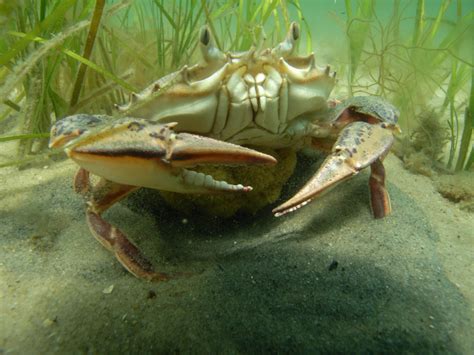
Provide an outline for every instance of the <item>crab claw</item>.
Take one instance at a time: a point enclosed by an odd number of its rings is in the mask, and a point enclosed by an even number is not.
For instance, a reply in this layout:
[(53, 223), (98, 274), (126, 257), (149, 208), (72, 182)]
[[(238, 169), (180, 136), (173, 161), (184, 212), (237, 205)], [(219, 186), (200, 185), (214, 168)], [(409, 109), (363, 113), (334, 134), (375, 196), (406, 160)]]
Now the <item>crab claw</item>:
[[(78, 119), (76, 115), (65, 118), (66, 122), (56, 124), (50, 146), (58, 146), (63, 145), (69, 157), (87, 171), (111, 181), (121, 184), (159, 189), (168, 191), (192, 193), (203, 193), (215, 191), (251, 191), (251, 186), (235, 185), (222, 181), (216, 181), (209, 175), (188, 170), (197, 165), (208, 165), (275, 164), (276, 160), (270, 156), (251, 149), (205, 137), (184, 133), (177, 133), (172, 129), (177, 123), (161, 124), (148, 120), (131, 118), (119, 119), (90, 130), (76, 127), (74, 121)], [(67, 126), (73, 137), (58, 133), (61, 126)], [(81, 124), (85, 119), (79, 119)]]
[(354, 122), (344, 128), (332, 149), (332, 153), (326, 158), (317, 172), (293, 197), (273, 210), (274, 216), (280, 216), (293, 211), (309, 203), (315, 198), (341, 182), (351, 177), (368, 166), (372, 165), (372, 173), (370, 185), (372, 196), (372, 207), (375, 217), (380, 218), (390, 213), (390, 202), (384, 186), (384, 172), (381, 160), (388, 152), (394, 140), (393, 132), (394, 126), (385, 123), (371, 124), (364, 122)]

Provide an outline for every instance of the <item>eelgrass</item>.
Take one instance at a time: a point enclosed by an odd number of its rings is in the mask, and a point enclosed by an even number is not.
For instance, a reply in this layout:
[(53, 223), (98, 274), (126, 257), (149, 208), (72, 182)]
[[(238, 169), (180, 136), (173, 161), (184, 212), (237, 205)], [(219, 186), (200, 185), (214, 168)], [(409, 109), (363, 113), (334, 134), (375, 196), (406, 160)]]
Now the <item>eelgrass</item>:
[[(456, 171), (461, 171), (464, 167), (466, 170), (470, 169), (474, 159), (474, 150), (472, 146), (472, 134), (474, 127), (474, 117), (473, 113), (474, 105), (474, 70), (471, 70), (471, 87), (470, 91), (469, 104), (466, 108), (464, 113), (464, 117), (462, 127), (462, 132), (460, 136), (460, 140), (458, 157), (455, 168)], [(471, 145), (470, 155), (468, 156), (470, 147)]]
[[(102, 16), (105, 4), (105, 0), (96, 0), (95, 8), (92, 17), (87, 38), (82, 57), (87, 60), (90, 58), (97, 33)], [(69, 104), (70, 108), (74, 107), (77, 103), (79, 99), (79, 95), (82, 88), (85, 77), (87, 66), (83, 61), (79, 67), (73, 90), (72, 96)]]
[[(435, 16), (431, 18), (426, 15), (426, 5), (424, 0), (418, 0), (415, 14), (408, 13), (410, 2), (393, 1), (391, 17), (382, 21), (374, 0), (350, 1), (346, 0), (347, 21), (346, 30), (350, 50), (349, 61), (348, 85), (352, 94), (357, 95), (364, 94), (384, 96), (393, 101), (401, 110), (401, 127), (409, 134), (415, 123), (414, 118), (418, 116), (421, 110), (431, 106), (442, 114), (448, 109), (448, 123), (450, 135), (450, 148), (446, 166), (459, 170), (461, 166), (470, 167), (466, 163), (471, 137), (472, 127), (469, 114), (463, 115), (466, 102), (459, 98), (466, 95), (472, 68), (472, 38), (474, 12), (463, 13), (461, 0), (454, 3), (449, 0), (444, 0), (440, 2)], [(407, 35), (400, 34), (400, 29), (406, 26), (406, 21), (413, 21), (413, 31)], [(454, 21), (448, 17), (448, 9), (455, 4), (457, 17)], [(436, 103), (440, 91), (444, 94), (444, 98)], [(385, 8), (389, 5), (384, 3)]]
[(370, 0), (360, 1), (356, 8), (355, 15), (352, 6), (351, 0), (345, 0), (346, 13), (347, 19), (346, 31), (348, 39), (349, 60), (348, 81), (349, 95), (353, 96), (352, 90), (355, 77), (366, 41), (369, 34), (371, 21), (373, 13), (374, 0)]

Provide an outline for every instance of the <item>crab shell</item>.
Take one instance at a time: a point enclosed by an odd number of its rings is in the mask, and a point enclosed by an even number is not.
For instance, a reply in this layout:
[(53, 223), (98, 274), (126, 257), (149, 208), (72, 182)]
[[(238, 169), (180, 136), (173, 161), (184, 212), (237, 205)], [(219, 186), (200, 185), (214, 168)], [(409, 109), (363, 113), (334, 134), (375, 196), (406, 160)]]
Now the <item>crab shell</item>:
[(335, 82), (335, 73), (330, 73), (329, 67), (322, 69), (316, 66), (313, 53), (305, 57), (292, 56), (295, 44), (299, 36), (299, 30), (296, 23), (292, 23), (285, 40), (273, 49), (258, 50), (254, 48), (242, 53), (221, 52), (215, 45), (208, 28), (201, 29), (200, 44), (204, 62), (191, 67), (185, 67), (155, 82), (140, 93), (132, 93), (129, 104), (117, 106), (119, 110), (129, 116), (150, 119), (160, 123), (178, 122), (176, 130), (203, 135), (220, 140), (242, 145), (263, 146), (275, 148), (294, 146), (307, 134), (318, 112), (323, 117), (328, 108), (327, 100)]

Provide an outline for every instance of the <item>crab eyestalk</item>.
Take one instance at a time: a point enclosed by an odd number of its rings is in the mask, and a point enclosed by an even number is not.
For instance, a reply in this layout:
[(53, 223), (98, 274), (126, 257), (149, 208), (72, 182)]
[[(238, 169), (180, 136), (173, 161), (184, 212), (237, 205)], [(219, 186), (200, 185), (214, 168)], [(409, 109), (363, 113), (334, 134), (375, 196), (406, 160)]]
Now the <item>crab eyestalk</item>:
[(225, 54), (216, 46), (215, 41), (208, 27), (204, 25), (201, 29), (199, 37), (199, 43), (202, 55), (204, 59), (207, 63), (214, 63), (225, 62), (226, 58)]
[(300, 30), (298, 25), (296, 22), (292, 22), (289, 29), (286, 37), (284, 41), (280, 43), (272, 49), (272, 54), (277, 57), (281, 57), (285, 58), (290, 56), (293, 52), (295, 48), (296, 43), (300, 36)]

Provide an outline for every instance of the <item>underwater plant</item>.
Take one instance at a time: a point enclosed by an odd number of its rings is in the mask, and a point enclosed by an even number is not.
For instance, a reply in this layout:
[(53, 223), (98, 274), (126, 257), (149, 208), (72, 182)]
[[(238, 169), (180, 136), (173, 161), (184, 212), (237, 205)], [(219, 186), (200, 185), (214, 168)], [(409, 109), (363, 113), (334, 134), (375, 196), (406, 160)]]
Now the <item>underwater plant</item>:
[[(390, 16), (382, 17), (389, 6), (387, 2), (380, 3), (370, 0), (349, 1), (345, 3), (347, 16), (346, 25), (349, 53), (349, 71), (346, 75), (351, 94), (358, 94), (362, 93), (386, 97), (393, 101), (401, 110), (400, 125), (409, 139), (415, 136), (410, 133), (428, 121), (416, 119), (425, 117), (423, 111), (436, 111), (449, 126), (449, 147), (445, 163), (448, 168), (458, 170), (471, 167), (469, 152), (472, 134), (472, 118), (468, 106), (472, 107), (472, 89), (468, 100), (468, 90), (473, 68), (472, 58), (473, 52), (472, 37), (474, 13), (470, 8), (465, 14), (462, 1), (453, 2), (449, 0), (441, 1), (434, 17), (427, 14), (427, 5), (424, 0), (417, 0), (415, 9), (412, 2), (394, 1), (390, 3), (392, 7)], [(449, 11), (451, 6), (455, 6), (456, 18), (452, 18)], [(412, 31), (402, 31), (412, 25)], [(429, 154), (428, 159), (438, 159)]]
[(444, 149), (449, 139), (449, 129), (447, 125), (441, 121), (441, 115), (433, 109), (424, 108), (417, 117), (418, 125), (411, 130), (409, 135), (405, 134), (400, 138), (396, 142), (393, 149), (394, 153), (403, 161), (406, 168), (413, 172), (428, 176), (432, 176), (435, 170), (439, 170), (443, 168), (442, 160), (444, 156)]
[[(457, 162), (455, 168), (456, 171), (459, 171), (463, 169), (468, 170), (471, 168), (474, 161), (474, 145), (472, 142), (472, 135), (474, 128), (474, 117), (473, 113), (474, 105), (474, 70), (471, 68), (471, 86), (469, 98), (469, 104), (466, 108), (464, 114), (464, 118), (462, 130), (461, 139), (459, 145), (459, 152)], [(471, 145), (470, 154), (469, 152), (470, 144)]]
[[(15, 119), (15, 133), (0, 137), (0, 142), (18, 140), (18, 151), (17, 160), (3, 163), (2, 166), (23, 163), (36, 158), (24, 158), (32, 153), (42, 152), (46, 146), (49, 128), (56, 117), (60, 117), (74, 109), (79, 90), (74, 90), (75, 94), (71, 97), (72, 88), (82, 86), (83, 75), (79, 75), (75, 81), (78, 72), (83, 72), (84, 64), (98, 73), (128, 88), (133, 88), (104, 67), (89, 61), (90, 51), (84, 52), (85, 56), (79, 55), (83, 46), (82, 39), (89, 27), (89, 38), (86, 47), (92, 45), (98, 25), (97, 20), (103, 14), (97, 15), (104, 2), (96, 1), (96, 14), (91, 20), (89, 14), (94, 8), (94, 2), (60, 1), (37, 1), (25, 0), (9, 8), (10, 16), (6, 24), (6, 31), (0, 42), (0, 67), (3, 83), (0, 89), (0, 96), (2, 105), (0, 113), (0, 122)], [(105, 16), (110, 16), (124, 6), (120, 3), (108, 8)], [(89, 79), (85, 88), (94, 92), (99, 83)]]

